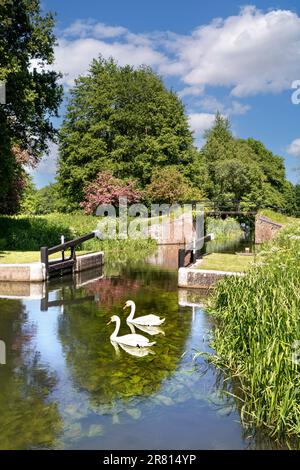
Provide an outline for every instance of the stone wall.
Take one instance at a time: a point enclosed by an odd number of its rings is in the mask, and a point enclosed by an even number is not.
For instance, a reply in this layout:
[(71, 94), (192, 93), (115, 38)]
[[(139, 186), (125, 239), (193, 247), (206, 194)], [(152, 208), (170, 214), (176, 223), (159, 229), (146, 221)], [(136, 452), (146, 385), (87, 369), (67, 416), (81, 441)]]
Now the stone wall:
[(196, 269), (192, 267), (182, 268), (178, 269), (178, 287), (193, 288), (209, 289), (215, 286), (216, 283), (221, 279), (227, 276), (243, 276), (243, 273), (231, 272), (220, 271), (212, 270)]
[(172, 219), (166, 216), (161, 223), (153, 224), (149, 227), (149, 233), (150, 237), (154, 239), (158, 244), (158, 245), (177, 244), (191, 243), (195, 234), (191, 213), (186, 213), (177, 218)]
[(91, 253), (83, 255), (76, 257), (76, 261), (75, 272), (78, 272), (96, 268), (103, 265), (104, 261), (104, 256), (103, 252), (94, 252), (96, 253)]
[(25, 282), (40, 282), (46, 279), (45, 267), (43, 263), (33, 263), (29, 264), (0, 264), (0, 281), (7, 281), (12, 282), (10, 281)]
[(260, 244), (273, 239), (278, 231), (282, 228), (282, 225), (275, 222), (268, 218), (264, 216), (259, 215), (256, 217), (255, 226), (255, 242), (256, 244)]
[[(42, 282), (46, 280), (46, 272), (44, 263), (35, 262), (37, 263), (19, 264), (0, 264), (0, 282), (7, 282), (36, 283)], [(78, 272), (96, 268), (103, 265), (104, 260), (104, 256), (103, 252), (96, 252), (79, 256), (76, 259), (75, 272)]]

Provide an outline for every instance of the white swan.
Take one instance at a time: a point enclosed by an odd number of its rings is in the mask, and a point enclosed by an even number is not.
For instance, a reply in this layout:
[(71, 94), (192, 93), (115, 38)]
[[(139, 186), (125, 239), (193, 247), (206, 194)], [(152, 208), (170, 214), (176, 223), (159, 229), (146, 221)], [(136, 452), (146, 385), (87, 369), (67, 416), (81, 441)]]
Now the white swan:
[(151, 326), (157, 326), (161, 324), (165, 321), (165, 318), (162, 319), (158, 316), (151, 314), (144, 316), (139, 317), (134, 319), (134, 316), (136, 308), (135, 302), (131, 300), (128, 300), (125, 305), (123, 309), (130, 307), (131, 311), (129, 315), (126, 320), (131, 323), (138, 325)]
[(113, 315), (108, 323), (115, 322), (116, 326), (114, 331), (110, 337), (111, 342), (115, 342), (117, 343), (135, 347), (149, 347), (155, 344), (155, 342), (149, 342), (149, 339), (141, 335), (137, 334), (129, 334), (117, 337), (120, 328), (121, 322), (120, 318), (116, 315)]

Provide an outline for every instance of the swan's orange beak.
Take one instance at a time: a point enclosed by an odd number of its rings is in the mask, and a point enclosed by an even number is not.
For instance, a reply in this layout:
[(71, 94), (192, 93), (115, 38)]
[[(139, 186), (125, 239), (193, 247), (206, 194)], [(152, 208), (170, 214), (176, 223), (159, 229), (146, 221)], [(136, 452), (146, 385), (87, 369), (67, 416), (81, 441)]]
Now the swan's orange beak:
[(108, 325), (112, 323), (111, 319), (106, 325)]

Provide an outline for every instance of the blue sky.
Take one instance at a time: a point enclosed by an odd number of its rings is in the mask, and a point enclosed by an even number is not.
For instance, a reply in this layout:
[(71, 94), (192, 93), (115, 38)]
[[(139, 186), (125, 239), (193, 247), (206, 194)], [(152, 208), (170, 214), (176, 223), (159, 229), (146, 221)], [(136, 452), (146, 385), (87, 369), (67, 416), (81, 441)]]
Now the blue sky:
[[(64, 74), (63, 82), (67, 93), (75, 77), (86, 72), (91, 59), (99, 55), (114, 56), (121, 65), (129, 63), (135, 66), (144, 63), (151, 65), (163, 78), (166, 85), (177, 91), (185, 104), (191, 127), (194, 131), (197, 145), (201, 146), (203, 131), (211, 125), (216, 110), (229, 117), (235, 134), (240, 137), (251, 137), (259, 139), (276, 154), (282, 155), (285, 159), (288, 178), (294, 182), (300, 181), (300, 173), (296, 170), (300, 165), (300, 131), (299, 126), (300, 106), (292, 103), (292, 83), (300, 78), (300, 7), (295, 0), (256, 1), (212, 0), (208, 2), (192, 0), (179, 1), (171, 0), (144, 2), (135, 0), (117, 1), (42, 0), (43, 9), (57, 12), (56, 32), (58, 39), (54, 68)], [(57, 148), (52, 144), (49, 157), (45, 158), (33, 174), (35, 183), (40, 187), (55, 179)], [(61, 120), (56, 120), (54, 124), (59, 125)]]

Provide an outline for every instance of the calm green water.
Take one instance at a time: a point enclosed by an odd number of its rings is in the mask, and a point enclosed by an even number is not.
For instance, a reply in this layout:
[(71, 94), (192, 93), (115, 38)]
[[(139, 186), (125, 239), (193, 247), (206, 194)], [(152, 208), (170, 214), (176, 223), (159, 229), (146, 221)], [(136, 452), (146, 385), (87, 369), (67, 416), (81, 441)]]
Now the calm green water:
[[(58, 448), (63, 449), (229, 449), (272, 447), (272, 443), (243, 431), (234, 399), (228, 397), (223, 391), (222, 376), (200, 356), (195, 357), (196, 351), (209, 351), (209, 337), (212, 325), (202, 306), (182, 306), (177, 287), (177, 270), (145, 263), (139, 266), (128, 266), (124, 268), (104, 269), (104, 277), (97, 279), (102, 273), (89, 273), (78, 279), (50, 282), (43, 299), (0, 299), (0, 339), (6, 342), (6, 365), (0, 365), (0, 449)], [(132, 354), (136, 351), (115, 350), (109, 339), (115, 325), (106, 325), (112, 313), (120, 315), (123, 321), (122, 334), (129, 333), (122, 308), (127, 298), (136, 301), (138, 314), (156, 313), (167, 317), (161, 333), (153, 337), (158, 343), (152, 348), (153, 353), (140, 358)]]

